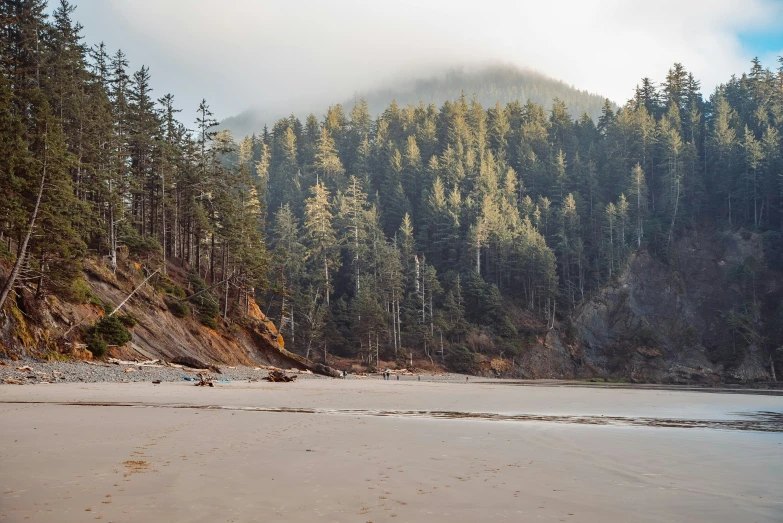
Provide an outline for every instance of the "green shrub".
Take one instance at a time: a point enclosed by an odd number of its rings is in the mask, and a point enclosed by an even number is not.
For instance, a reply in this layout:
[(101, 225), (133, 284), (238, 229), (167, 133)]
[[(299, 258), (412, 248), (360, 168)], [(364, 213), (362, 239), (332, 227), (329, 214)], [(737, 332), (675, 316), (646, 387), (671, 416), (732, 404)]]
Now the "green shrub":
[(508, 315), (504, 315), (501, 320), (496, 326), (496, 330), (498, 335), (504, 338), (512, 338), (518, 335), (516, 328)]
[(210, 316), (203, 316), (199, 315), (199, 321), (204, 325), (214, 330), (216, 330), (218, 326), (217, 320), (216, 317)]
[(65, 300), (75, 303), (91, 303), (93, 299), (94, 295), (82, 277), (80, 277), (75, 279), (71, 282), (68, 290), (63, 295)]
[(9, 251), (5, 242), (0, 242), (0, 259), (2, 259), (11, 260), (12, 258), (10, 251)]
[(159, 278), (156, 278), (153, 283), (156, 290), (164, 294), (179, 298), (186, 298), (186, 291), (169, 277), (164, 275)]
[(86, 341), (88, 350), (92, 353), (94, 357), (98, 358), (103, 356), (107, 352), (108, 348), (107, 344), (102, 338), (96, 331), (95, 329), (92, 329), (88, 335)]
[(130, 313), (119, 315), (119, 319), (125, 327), (130, 328), (135, 327), (138, 323), (137, 319)]
[(91, 291), (87, 297), (87, 302), (103, 309), (105, 309), (105, 305), (101, 299), (95, 294)]
[(446, 357), (446, 363), (449, 369), (456, 372), (469, 374), (474, 372), (476, 368), (477, 355), (464, 345), (454, 345), (449, 351)]
[(169, 310), (174, 316), (178, 318), (182, 318), (186, 317), (191, 314), (190, 307), (186, 302), (182, 301), (172, 301), (167, 304)]
[(98, 336), (108, 345), (123, 345), (132, 339), (131, 334), (121, 319), (116, 316), (106, 316), (99, 321), (94, 327), (91, 333)]
[(144, 256), (152, 254), (157, 254), (162, 252), (162, 248), (159, 242), (155, 239), (151, 237), (142, 237), (135, 228), (129, 222), (125, 222), (120, 225), (119, 235), (124, 245), (127, 246), (129, 253), (133, 255)]
[(204, 325), (213, 329), (217, 329), (217, 323), (216, 318), (219, 313), (219, 309), (217, 297), (213, 294), (211, 290), (206, 290), (207, 286), (203, 279), (196, 272), (191, 272), (189, 276), (189, 281), (195, 294), (201, 293), (189, 299), (197, 310), (197, 319)]

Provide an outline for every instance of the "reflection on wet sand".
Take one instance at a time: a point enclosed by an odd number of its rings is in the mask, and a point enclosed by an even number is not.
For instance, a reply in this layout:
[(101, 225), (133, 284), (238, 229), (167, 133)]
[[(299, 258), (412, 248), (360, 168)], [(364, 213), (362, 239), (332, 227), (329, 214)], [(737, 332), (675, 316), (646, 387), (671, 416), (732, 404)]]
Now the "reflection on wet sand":
[[(513, 414), (474, 412), (414, 410), (337, 409), (216, 405), (166, 404), (130, 402), (57, 402), (58, 405), (73, 406), (121, 407), (217, 410), (275, 413), (289, 413), (325, 415), (370, 416), (441, 419), (458, 420), (456, 419), (510, 422), (538, 422), (568, 424), (634, 426), (641, 427), (692, 428), (765, 432), (779, 433), (783, 431), (783, 412), (765, 411), (734, 413), (739, 419), (693, 419), (616, 416)], [(39, 402), (15, 402), (23, 404), (35, 404)]]

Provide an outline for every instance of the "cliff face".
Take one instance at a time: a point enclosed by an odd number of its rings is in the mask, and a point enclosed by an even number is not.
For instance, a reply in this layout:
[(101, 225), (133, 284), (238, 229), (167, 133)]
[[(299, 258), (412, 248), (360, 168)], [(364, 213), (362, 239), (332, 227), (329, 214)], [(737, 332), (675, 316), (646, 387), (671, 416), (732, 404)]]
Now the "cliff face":
[[(124, 346), (110, 349), (114, 355), (125, 358), (175, 360), (181, 358), (192, 358), (210, 364), (239, 365), (271, 365), (283, 368), (309, 369), (322, 374), (333, 375), (332, 369), (315, 364), (285, 350), (274, 324), (264, 316), (256, 304), (251, 301), (241, 319), (215, 330), (201, 324), (192, 317), (179, 318), (170, 312), (166, 302), (170, 297), (159, 291), (152, 281), (141, 286), (120, 312), (133, 316), (136, 324), (131, 328), (132, 340)], [(0, 351), (10, 357), (20, 357), (28, 354), (39, 357), (57, 357), (61, 354), (86, 359), (92, 358), (83, 343), (86, 331), (104, 315), (104, 310), (96, 304), (86, 303), (80, 304), (66, 303), (53, 296), (36, 299), (32, 288), (23, 288), (15, 302), (8, 307), (10, 314), (0, 320)], [(88, 260), (85, 265), (84, 280), (94, 303), (119, 304), (144, 278), (138, 264), (130, 263), (114, 275), (98, 262)]]
[[(727, 233), (695, 233), (677, 241), (668, 264), (658, 260), (645, 250), (635, 253), (625, 271), (613, 285), (607, 287), (576, 312), (567, 337), (563, 328), (553, 330), (523, 355), (517, 374), (527, 377), (588, 378), (592, 377), (625, 378), (642, 381), (677, 383), (740, 381), (766, 381), (774, 379), (770, 346), (783, 346), (783, 340), (767, 340), (767, 348), (728, 319), (749, 300), (748, 293), (755, 292), (756, 303), (779, 302), (782, 282), (779, 274), (754, 272), (753, 289), (749, 291), (747, 281), (743, 281), (743, 270), (750, 265), (763, 266), (764, 250), (760, 235)], [(762, 309), (755, 317), (755, 324), (764, 321)]]

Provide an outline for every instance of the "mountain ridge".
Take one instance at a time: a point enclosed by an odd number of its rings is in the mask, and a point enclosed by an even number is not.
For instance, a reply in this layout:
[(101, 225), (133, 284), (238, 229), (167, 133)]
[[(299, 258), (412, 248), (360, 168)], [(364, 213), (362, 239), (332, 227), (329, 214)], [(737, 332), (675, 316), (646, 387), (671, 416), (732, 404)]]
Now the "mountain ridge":
[[(422, 103), (440, 106), (446, 101), (458, 99), (463, 93), (469, 99), (475, 95), (477, 101), (484, 107), (490, 107), (499, 102), (503, 105), (515, 101), (525, 102), (529, 100), (548, 108), (556, 97), (566, 103), (571, 117), (575, 119), (586, 113), (596, 122), (599, 117), (606, 98), (598, 94), (589, 92), (531, 69), (505, 65), (487, 65), (480, 67), (452, 68), (427, 77), (421, 76), (396, 82), (389, 86), (357, 92), (342, 102), (343, 108), (349, 108), (362, 99), (366, 101), (373, 116), (379, 116), (394, 99), (400, 107)], [(265, 125), (271, 128), (275, 121), (293, 114), (303, 120), (310, 113), (318, 114), (327, 104), (314, 101), (310, 103), (301, 103), (301, 108), (290, 111), (282, 111), (270, 106), (249, 109), (221, 121), (220, 128), (229, 129), (237, 137), (261, 133)]]

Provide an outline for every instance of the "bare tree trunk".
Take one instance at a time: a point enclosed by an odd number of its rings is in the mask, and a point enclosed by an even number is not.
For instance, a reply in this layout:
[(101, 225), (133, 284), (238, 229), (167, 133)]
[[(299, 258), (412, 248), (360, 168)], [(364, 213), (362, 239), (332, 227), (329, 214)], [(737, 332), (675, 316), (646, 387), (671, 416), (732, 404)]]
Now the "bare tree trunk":
[(329, 287), (329, 279), (328, 262), (326, 257), (324, 257), (325, 281), (325, 294), (327, 307), (331, 306), (330, 305), (330, 301), (329, 294), (330, 296)]
[(398, 345), (401, 349), (402, 348), (401, 341), (401, 316), (399, 303), (399, 299), (397, 299), (397, 320), (398, 322), (397, 327), (398, 341)]
[(435, 337), (434, 336), (434, 329), (433, 306), (433, 302), (432, 289), (430, 292), (430, 298), (429, 302), (430, 308), (430, 324), (431, 336)]
[(163, 250), (162, 248), (163, 256), (163, 263), (162, 272), (165, 276), (166, 273), (167, 253), (166, 219), (165, 191), (165, 174), (161, 173), (162, 182), (161, 183), (162, 213), (161, 222), (162, 228)]
[(227, 320), (228, 300), (229, 288), (229, 284), (228, 279), (226, 279), (225, 284), (224, 305), (224, 312), (223, 317), (224, 321)]
[(285, 318), (286, 311), (285, 288), (285, 284), (283, 287), (281, 300), (282, 298), (281, 309), (281, 318), (280, 323), (279, 330), (282, 331), (285, 325), (286, 317)]
[(172, 231), (174, 236), (172, 249), (174, 258), (181, 257), (179, 249), (180, 238), (179, 223), (179, 216), (180, 194), (179, 188), (175, 181), (174, 188), (176, 192), (176, 201), (174, 205), (174, 222), (172, 227)]
[(111, 317), (120, 310), (129, 299), (145, 284), (156, 274), (160, 271), (156, 270), (152, 273), (127, 296), (107, 317)]
[(28, 222), (27, 231), (19, 249), (19, 254), (9, 275), (0, 293), (0, 311), (1, 311), (18, 277), (25, 259), (29, 241), (33, 231), (39, 210), (45, 185), (47, 166), (47, 147), (45, 138), (43, 167), (38, 190), (35, 206)]
[(196, 259), (195, 261), (196, 265), (197, 273), (200, 278), (202, 277), (201, 272), (201, 250), (200, 231), (194, 236), (195, 240), (195, 255)]
[(223, 316), (224, 322), (227, 318), (228, 301), (229, 287), (229, 281), (228, 283), (229, 276), (227, 275), (228, 263), (228, 258), (229, 254), (228, 249), (228, 244), (226, 244), (224, 249), (223, 264), (223, 276), (225, 280), (224, 309), (224, 314)]
[(674, 231), (676, 220), (680, 195), (680, 181), (679, 178), (676, 182), (676, 189), (675, 202), (670, 229), (668, 237), (667, 247), (670, 246), (672, 239)]
[(422, 277), (421, 287), (422, 307), (422, 324), (426, 324), (426, 320), (425, 305), (426, 296), (424, 284), (424, 278)]
[(727, 199), (728, 200), (729, 220), (729, 225), (731, 228), (732, 224), (732, 216), (731, 197), (731, 192), (729, 192)]
[(396, 358), (398, 348), (397, 344), (397, 340), (396, 325), (397, 325), (396, 318), (396, 312), (394, 298), (394, 290), (392, 296), (391, 306), (392, 318), (392, 332), (393, 342), (395, 353)]
[(40, 271), (37, 282), (35, 298), (38, 299), (41, 295), (42, 288), (43, 282), (44, 272), (46, 269), (46, 252), (45, 248), (41, 251), (40, 267)]
[(476, 270), (478, 275), (480, 276), (480, 262), (481, 246), (480, 239), (478, 235), (478, 231), (477, 230), (476, 252)]
[(636, 180), (637, 206), (637, 247), (640, 248), (643, 234), (643, 223), (641, 211), (641, 180)]
[[(211, 235), (211, 244), (209, 257), (210, 261), (210, 280), (213, 284), (215, 280), (215, 245), (216, 247), (215, 239), (215, 235), (214, 231)], [(225, 278), (225, 271), (224, 276)]]
[(116, 226), (114, 215), (114, 207), (113, 203), (110, 203), (109, 208), (110, 219), (109, 222), (109, 235), (111, 268), (113, 273), (116, 273), (117, 267), (117, 249)]

